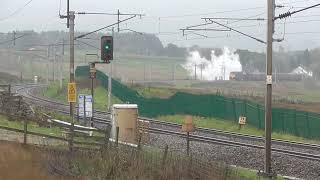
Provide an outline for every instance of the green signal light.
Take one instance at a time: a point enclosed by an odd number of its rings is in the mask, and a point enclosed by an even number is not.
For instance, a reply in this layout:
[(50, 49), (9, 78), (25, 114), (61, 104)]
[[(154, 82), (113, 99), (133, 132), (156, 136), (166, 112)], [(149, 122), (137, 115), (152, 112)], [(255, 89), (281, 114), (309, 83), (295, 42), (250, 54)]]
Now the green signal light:
[(105, 49), (108, 50), (109, 48), (108, 44), (106, 47), (105, 45)]

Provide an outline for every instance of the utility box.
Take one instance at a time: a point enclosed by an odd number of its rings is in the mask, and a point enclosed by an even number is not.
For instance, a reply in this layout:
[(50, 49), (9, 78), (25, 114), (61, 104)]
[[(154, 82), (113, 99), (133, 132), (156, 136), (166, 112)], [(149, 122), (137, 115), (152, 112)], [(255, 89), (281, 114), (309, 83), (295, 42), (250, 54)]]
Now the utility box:
[(112, 108), (113, 122), (113, 129), (116, 129), (116, 127), (119, 127), (119, 134), (118, 139), (119, 141), (128, 143), (137, 144), (137, 137), (138, 131), (137, 127), (138, 121), (138, 105), (134, 104), (114, 104)]

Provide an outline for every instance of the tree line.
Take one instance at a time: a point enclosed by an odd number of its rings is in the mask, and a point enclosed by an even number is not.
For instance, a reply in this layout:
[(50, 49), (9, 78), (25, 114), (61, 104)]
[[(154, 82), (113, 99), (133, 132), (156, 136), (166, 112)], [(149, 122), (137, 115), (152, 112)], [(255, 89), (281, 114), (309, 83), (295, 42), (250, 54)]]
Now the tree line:
[[(192, 47), (180, 47), (177, 45), (170, 43), (165, 46), (156, 35), (146, 33), (142, 34), (131, 32), (127, 33), (114, 33), (114, 45), (115, 53), (119, 54), (132, 55), (157, 56), (161, 56), (185, 58), (188, 56), (188, 52), (195, 50), (199, 51), (202, 56), (209, 60), (211, 59), (211, 51), (214, 50), (217, 56), (223, 51), (219, 48), (203, 48), (196, 45)], [(62, 40), (66, 43), (65, 49), (68, 49), (69, 32), (59, 31), (38, 32), (32, 31), (17, 31), (15, 37), (19, 39), (15, 39), (15, 45), (13, 45), (13, 32), (5, 33), (0, 34), (0, 49), (12, 48), (18, 50), (26, 50), (30, 49), (42, 51), (46, 51), (48, 47), (47, 44), (58, 44), (57, 49), (62, 51)], [(315, 74), (320, 75), (320, 48), (309, 50), (310, 49), (286, 52), (281, 46), (278, 50), (274, 52), (274, 60), (273, 67), (274, 71), (286, 73), (290, 72), (300, 65), (307, 67), (314, 71)], [(240, 49), (235, 52), (239, 54), (241, 63), (244, 71), (253, 72), (265, 72), (265, 61), (266, 57), (265, 53), (255, 52)], [(104, 35), (111, 35), (111, 33), (96, 33), (77, 40), (75, 43), (76, 50), (90, 51), (99, 51), (100, 45), (100, 38)], [(79, 36), (85, 32), (76, 32), (74, 36)]]

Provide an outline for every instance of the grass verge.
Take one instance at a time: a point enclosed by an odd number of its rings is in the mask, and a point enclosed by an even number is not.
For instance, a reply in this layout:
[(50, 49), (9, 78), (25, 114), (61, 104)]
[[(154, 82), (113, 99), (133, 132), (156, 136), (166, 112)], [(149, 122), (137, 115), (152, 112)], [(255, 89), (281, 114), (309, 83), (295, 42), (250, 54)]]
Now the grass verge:
[[(42, 95), (45, 97), (52, 99), (59, 101), (57, 102), (67, 103), (67, 99), (66, 90), (67, 86), (65, 82), (62, 89), (61, 90), (58, 83), (54, 83), (42, 91)], [(97, 87), (99, 88), (95, 88), (94, 93), (94, 103), (95, 109), (104, 111), (106, 110), (108, 105), (107, 102), (107, 97), (108, 91), (101, 87)], [(91, 90), (87, 88), (83, 89), (79, 89), (78, 94), (86, 94), (90, 95), (91, 94)], [(114, 96), (112, 96), (112, 104), (122, 103), (121, 102), (118, 98), (117, 98)]]

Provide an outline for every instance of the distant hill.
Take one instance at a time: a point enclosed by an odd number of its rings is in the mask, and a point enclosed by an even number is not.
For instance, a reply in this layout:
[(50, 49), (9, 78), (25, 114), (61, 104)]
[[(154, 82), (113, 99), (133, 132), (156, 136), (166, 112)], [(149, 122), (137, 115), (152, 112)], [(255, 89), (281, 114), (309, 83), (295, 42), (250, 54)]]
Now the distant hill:
[[(161, 56), (178, 57), (182, 57), (187, 54), (185, 48), (181, 48), (173, 44), (169, 44), (165, 48), (159, 38), (155, 35), (146, 33), (142, 34), (138, 34), (133, 32), (124, 33), (114, 33), (114, 39), (115, 53), (124, 54), (130, 54), (152, 56)], [(0, 44), (0, 48), (11, 48), (19, 50), (23, 49), (24, 50), (33, 49), (46, 51), (48, 47), (44, 45), (53, 44), (59, 44), (56, 51), (61, 52), (63, 47), (62, 43), (64, 39), (66, 44), (69, 44), (69, 33), (62, 31), (51, 31), (38, 33), (33, 31), (18, 31), (16, 37), (24, 36), (16, 40), (15, 46), (13, 46), (13, 42), (9, 41), (13, 39), (13, 33), (6, 33), (0, 34), (0, 42), (9, 42), (7, 43)], [(76, 46), (76, 50), (99, 50), (100, 44), (100, 40), (101, 36), (106, 35), (110, 35), (112, 34), (96, 33), (79, 39), (75, 42)], [(76, 32), (75, 37), (83, 34), (86, 32)]]
[[(196, 45), (189, 48), (180, 47), (171, 43), (165, 46), (156, 35), (146, 33), (142, 34), (131, 32), (126, 32), (122, 33), (115, 33), (114, 36), (115, 55), (163, 56), (183, 58), (188, 56), (188, 52), (194, 50), (198, 50), (202, 56), (209, 60), (211, 59), (211, 51), (215, 50), (216, 56), (221, 54), (221, 48), (213, 48), (215, 47), (203, 48)], [(52, 57), (53, 48), (45, 45), (52, 44), (59, 44), (55, 47), (59, 55), (63, 49), (62, 43), (65, 39), (65, 53), (68, 54), (69, 34), (68, 32), (60, 31), (36, 32), (32, 31), (20, 31), (15, 35), (22, 38), (17, 39), (14, 47), (12, 41), (13, 37), (13, 33), (0, 33), (0, 49), (4, 49), (5, 52), (7, 49), (14, 50), (30, 50), (30, 49), (46, 54), (49, 47)], [(320, 77), (320, 49), (305, 50), (286, 52), (283, 47), (278, 49), (280, 50), (274, 52), (274, 56), (273, 67), (274, 71), (286, 73), (290, 72), (299, 66), (302, 65), (312, 70), (314, 75)], [(265, 72), (265, 62), (266, 60), (265, 53), (255, 52), (247, 50), (237, 50), (236, 52), (240, 57), (240, 61), (243, 67), (243, 70), (250, 72), (256, 71), (261, 72)], [(101, 36), (111, 34), (99, 33), (95, 33), (79, 39), (75, 43), (76, 52), (83, 54), (89, 51), (94, 51), (99, 53), (100, 41)], [(86, 32), (75, 32), (76, 37), (85, 33)], [(0, 58), (2, 56), (0, 52)]]

